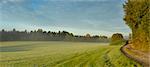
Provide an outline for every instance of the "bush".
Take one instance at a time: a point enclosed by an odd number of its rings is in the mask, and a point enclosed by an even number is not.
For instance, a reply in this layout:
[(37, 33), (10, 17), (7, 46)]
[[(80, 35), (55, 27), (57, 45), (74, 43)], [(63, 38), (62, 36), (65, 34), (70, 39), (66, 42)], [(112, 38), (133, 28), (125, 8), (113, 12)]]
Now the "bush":
[(119, 33), (116, 33), (112, 35), (110, 45), (121, 45), (125, 44), (126, 41), (124, 40), (123, 35)]

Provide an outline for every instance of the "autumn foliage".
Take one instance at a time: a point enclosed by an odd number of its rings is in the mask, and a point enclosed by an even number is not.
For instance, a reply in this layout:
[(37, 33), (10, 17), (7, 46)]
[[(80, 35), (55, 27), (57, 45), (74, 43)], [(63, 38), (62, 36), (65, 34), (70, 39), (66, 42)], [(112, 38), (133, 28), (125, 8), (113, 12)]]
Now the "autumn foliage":
[(113, 34), (111, 38), (111, 41), (123, 40), (123, 35), (119, 33), (115, 33), (117, 34)]
[(124, 20), (125, 20), (127, 25), (129, 26), (132, 31), (132, 48), (133, 48), (143, 51), (148, 51), (150, 47), (150, 0), (129, 0), (125, 3), (124, 7), (125, 15)]
[(120, 43), (120, 46), (122, 42), (123, 43), (125, 41), (122, 34), (118, 33), (114, 33), (116, 34), (113, 34), (111, 38), (111, 42), (110, 45), (119, 45)]

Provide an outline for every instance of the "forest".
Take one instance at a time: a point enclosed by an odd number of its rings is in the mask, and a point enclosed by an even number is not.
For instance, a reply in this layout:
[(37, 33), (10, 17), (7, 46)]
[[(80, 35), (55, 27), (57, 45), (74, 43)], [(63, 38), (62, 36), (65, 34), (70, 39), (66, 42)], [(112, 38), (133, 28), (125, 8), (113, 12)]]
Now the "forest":
[(27, 30), (23, 31), (18, 31), (15, 29), (14, 29), (11, 31), (5, 31), (4, 28), (1, 32), (0, 30), (0, 41), (73, 41), (88, 42), (109, 42), (109, 38), (106, 36), (102, 36), (96, 35), (92, 36), (89, 34), (84, 35), (86, 36), (77, 35), (73, 35), (73, 33), (70, 33), (66, 31), (53, 32), (49, 31), (48, 32), (46, 31), (42, 31), (44, 30), (40, 29), (33, 31), (27, 32)]

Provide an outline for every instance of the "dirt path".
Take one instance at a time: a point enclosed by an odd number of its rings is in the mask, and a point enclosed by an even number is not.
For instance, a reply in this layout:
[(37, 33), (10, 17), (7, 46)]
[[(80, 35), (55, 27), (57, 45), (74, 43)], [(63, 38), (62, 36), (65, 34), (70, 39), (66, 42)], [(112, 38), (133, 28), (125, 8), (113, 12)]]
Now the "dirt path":
[(145, 67), (150, 67), (150, 53), (145, 53), (143, 52), (132, 48), (128, 45), (124, 45), (124, 46), (120, 48), (122, 49), (120, 49), (123, 54), (132, 59), (136, 61)]

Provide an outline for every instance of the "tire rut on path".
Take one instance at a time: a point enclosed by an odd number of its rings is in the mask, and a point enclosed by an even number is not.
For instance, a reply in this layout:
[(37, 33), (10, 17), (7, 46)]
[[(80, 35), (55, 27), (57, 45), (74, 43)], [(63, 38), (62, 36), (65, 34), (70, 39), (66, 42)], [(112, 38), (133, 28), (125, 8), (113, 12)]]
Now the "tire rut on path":
[[(95, 61), (99, 59), (97, 58), (100, 57), (102, 53), (98, 53), (102, 50), (96, 50), (98, 51), (94, 51), (96, 52), (90, 56), (88, 60), (87, 58), (87, 61), (83, 63), (79, 64), (83, 66), (81, 67), (85, 66), (86, 67), (86, 65), (90, 66), (93, 65), (94, 66), (95, 65)], [(106, 49), (105, 51), (107, 51)]]
[(56, 62), (57, 64), (53, 66), (60, 66), (66, 64), (70, 62), (72, 62), (76, 59), (82, 59), (86, 57), (84, 56), (92, 55), (90, 54), (94, 52), (92, 51), (89, 52), (87, 53), (88, 52), (77, 55), (73, 56), (74, 57), (69, 58)]
[[(58, 64), (54, 65), (59, 67), (60, 65), (60, 67), (64, 65), (69, 65), (70, 64), (74, 65), (78, 67), (83, 67), (88, 65), (92, 65), (95, 63), (92, 63), (99, 59), (96, 58), (100, 57), (101, 53), (97, 53), (101, 51), (102, 50), (96, 49), (96, 50), (84, 53), (83, 53), (79, 55), (77, 55), (71, 58), (66, 59), (62, 61), (59, 61)], [(104, 52), (107, 53), (109, 53), (110, 49), (107, 50), (106, 48)], [(79, 62), (79, 60), (82, 61), (84, 62)], [(71, 64), (74, 62), (76, 64)]]
[(108, 54), (112, 49), (108, 50), (104, 55), (103, 58), (105, 59), (104, 62), (105, 62), (104, 67), (106, 66), (110, 67), (114, 67), (114, 66), (111, 62), (109, 57)]

